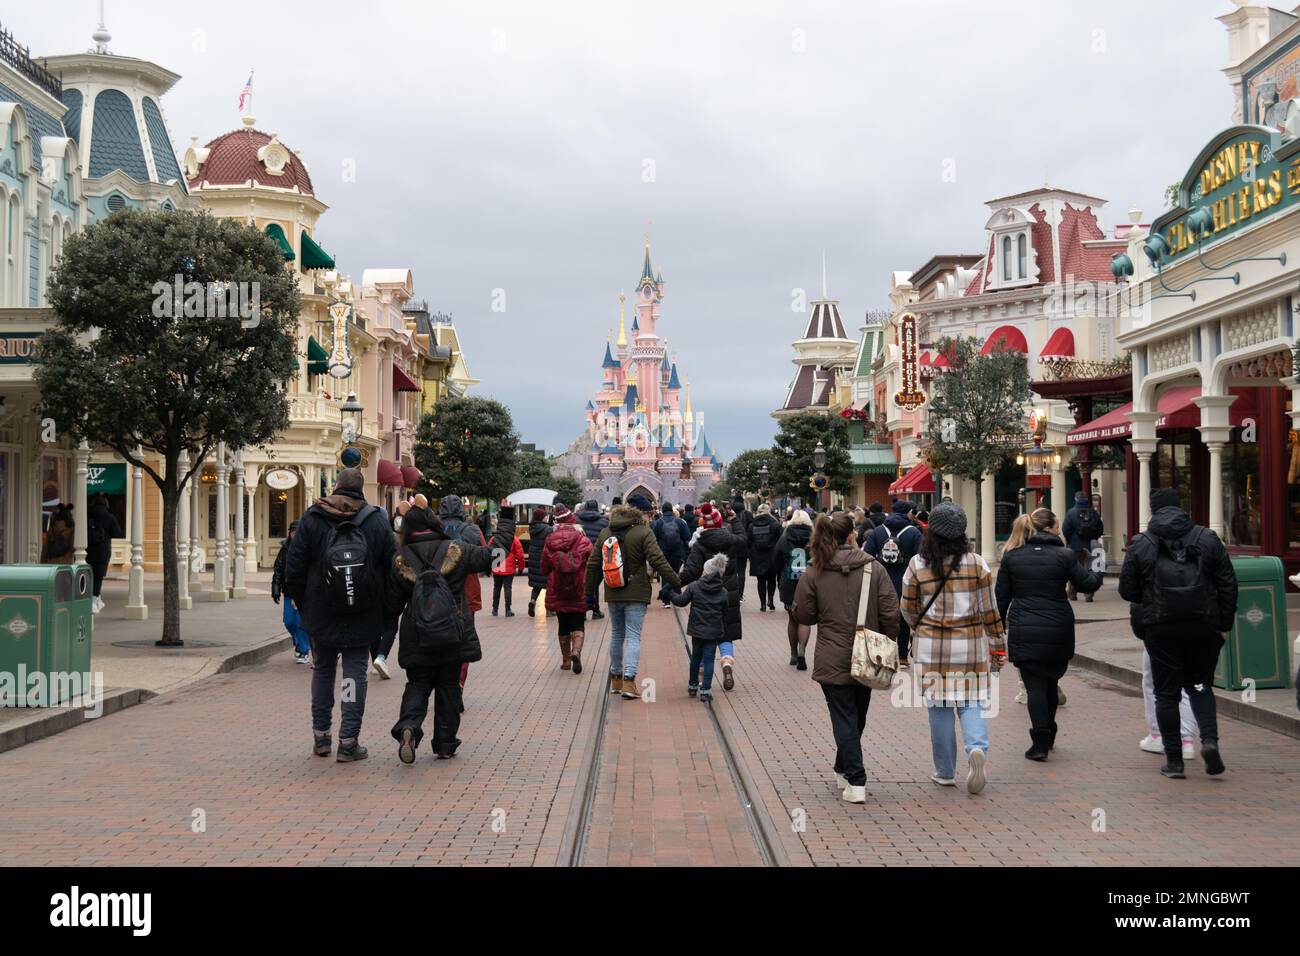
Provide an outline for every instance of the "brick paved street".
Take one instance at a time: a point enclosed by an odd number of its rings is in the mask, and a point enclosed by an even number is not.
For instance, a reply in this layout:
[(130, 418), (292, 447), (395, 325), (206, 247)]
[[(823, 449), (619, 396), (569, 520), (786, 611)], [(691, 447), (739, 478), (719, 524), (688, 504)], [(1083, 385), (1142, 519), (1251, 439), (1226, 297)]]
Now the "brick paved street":
[[(584, 675), (558, 671), (552, 618), (480, 618), (486, 660), (471, 670), (460, 756), (435, 763), (425, 749), (413, 767), (399, 765), (389, 736), (403, 682), (371, 680), (364, 738), (372, 759), (349, 766), (309, 756), (308, 672), (284, 653), (253, 667), (225, 674), (0, 756), (0, 864), (471, 864), (550, 865), (567, 862), (573, 836), (583, 835), (582, 865), (760, 865), (764, 859), (706, 706), (685, 696), (686, 656), (672, 612), (650, 609), (639, 676), (655, 680), (655, 703), (611, 699), (600, 751), (593, 749), (607, 670), (604, 622), (591, 623)], [(830, 733), (823, 698), (811, 679), (787, 665), (783, 614), (760, 614), (746, 605), (736, 691), (724, 694), (718, 674), (714, 706), (778, 863), (793, 865), (906, 864), (1044, 865), (1281, 864), (1300, 858), (1300, 741), (1230, 720), (1221, 729), (1228, 774), (1210, 780), (1193, 761), (1187, 781), (1166, 781), (1157, 774), (1159, 757), (1138, 752), (1142, 703), (1127, 687), (1072, 670), (1057, 751), (1046, 765), (1024, 761), (1028, 715), (1014, 702), (1014, 671), (1001, 687), (1002, 714), (991, 721), (990, 785), (980, 797), (932, 785), (925, 712), (873, 700), (865, 738), (869, 798), (865, 807), (842, 804), (832, 786)], [(597, 756), (590, 813), (582, 817), (586, 761)], [(191, 831), (196, 808), (206, 813), (206, 832)], [(1105, 812), (1105, 832), (1093, 832), (1096, 810)], [(789, 821), (797, 810), (807, 816), (801, 833)]]

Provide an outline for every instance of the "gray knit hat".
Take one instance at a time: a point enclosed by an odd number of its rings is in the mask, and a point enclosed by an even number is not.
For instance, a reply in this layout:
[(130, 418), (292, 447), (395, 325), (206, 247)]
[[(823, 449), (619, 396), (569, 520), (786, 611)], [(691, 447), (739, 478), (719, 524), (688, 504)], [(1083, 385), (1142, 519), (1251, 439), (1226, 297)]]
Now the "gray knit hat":
[(963, 507), (954, 503), (941, 503), (931, 511), (928, 527), (931, 533), (945, 540), (959, 540), (965, 537), (967, 526), (967, 517)]

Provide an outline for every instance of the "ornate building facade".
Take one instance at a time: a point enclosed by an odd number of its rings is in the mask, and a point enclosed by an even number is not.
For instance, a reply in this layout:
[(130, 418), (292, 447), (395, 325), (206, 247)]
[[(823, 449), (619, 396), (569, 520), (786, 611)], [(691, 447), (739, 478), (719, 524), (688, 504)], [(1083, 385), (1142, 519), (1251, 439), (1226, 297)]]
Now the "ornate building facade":
[(664, 277), (653, 269), (647, 239), (642, 276), (637, 284), (630, 338), (625, 324), (624, 297), (620, 295), (619, 335), (613, 345), (607, 340), (602, 366), (603, 382), (587, 407), (587, 437), (590, 469), (585, 482), (586, 497), (606, 504), (639, 492), (656, 502), (692, 503), (721, 477), (721, 465), (710, 446), (704, 428), (704, 415), (692, 408), (688, 378), (683, 385), (676, 362), (669, 357), (668, 340), (657, 335), (661, 303), (664, 297)]

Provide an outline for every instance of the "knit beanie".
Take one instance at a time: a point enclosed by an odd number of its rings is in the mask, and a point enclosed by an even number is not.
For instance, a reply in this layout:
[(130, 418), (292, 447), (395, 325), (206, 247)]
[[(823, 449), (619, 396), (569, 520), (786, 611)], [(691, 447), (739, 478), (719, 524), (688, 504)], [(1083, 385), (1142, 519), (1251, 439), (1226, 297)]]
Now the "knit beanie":
[(649, 499), (638, 494), (630, 496), (627, 500), (627, 505), (645, 513), (649, 513), (653, 512), (653, 505)]
[(700, 521), (700, 526), (707, 530), (721, 528), (723, 523), (723, 518), (722, 513), (710, 504), (706, 503), (701, 506), (698, 510)]
[(406, 535), (433, 530), (441, 530), (441, 523), (431, 510), (427, 508), (412, 507), (403, 517), (402, 528), (403, 534)]
[(931, 533), (945, 540), (959, 540), (965, 537), (967, 526), (967, 516), (961, 506), (954, 503), (942, 503), (931, 511), (928, 527)]
[(913, 502), (907, 499), (900, 499), (893, 502), (892, 511), (895, 514), (906, 515), (915, 510), (916, 506)]
[(728, 554), (720, 552), (705, 561), (703, 566), (702, 577), (715, 577), (723, 575), (726, 570), (728, 558)]
[(1172, 488), (1160, 488), (1151, 492), (1150, 499), (1150, 508), (1153, 513), (1165, 507), (1180, 507), (1180, 500), (1177, 490)]
[(545, 520), (547, 515), (546, 507), (538, 506), (533, 509), (532, 514), (532, 522), (540, 522)]
[(576, 523), (576, 518), (572, 511), (565, 505), (558, 503), (554, 507), (554, 515), (557, 523)]

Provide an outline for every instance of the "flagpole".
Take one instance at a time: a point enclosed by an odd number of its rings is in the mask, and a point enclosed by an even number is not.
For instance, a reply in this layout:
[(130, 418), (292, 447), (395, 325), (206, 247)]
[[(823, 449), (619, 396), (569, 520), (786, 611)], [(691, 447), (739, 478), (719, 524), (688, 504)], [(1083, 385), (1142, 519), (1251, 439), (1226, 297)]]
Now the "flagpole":
[(250, 68), (250, 75), (248, 83), (249, 90), (248, 107), (248, 115), (254, 115), (252, 111), (253, 94), (252, 83), (254, 72), (253, 68)]

